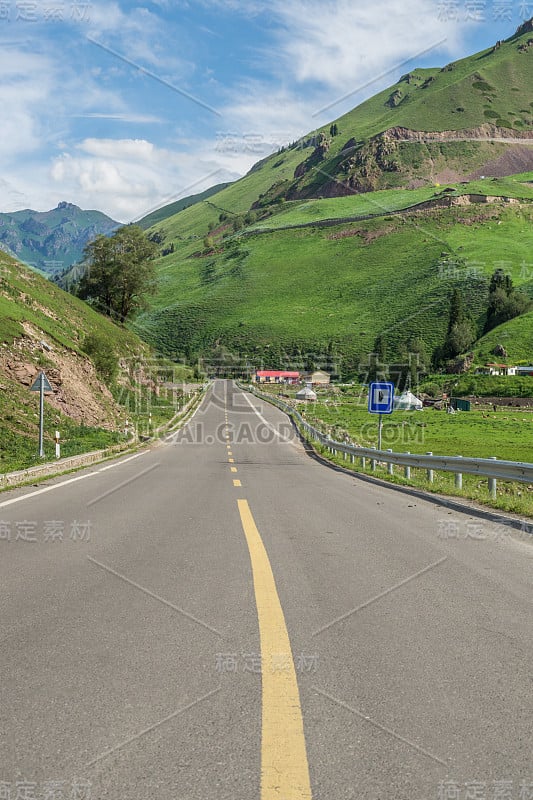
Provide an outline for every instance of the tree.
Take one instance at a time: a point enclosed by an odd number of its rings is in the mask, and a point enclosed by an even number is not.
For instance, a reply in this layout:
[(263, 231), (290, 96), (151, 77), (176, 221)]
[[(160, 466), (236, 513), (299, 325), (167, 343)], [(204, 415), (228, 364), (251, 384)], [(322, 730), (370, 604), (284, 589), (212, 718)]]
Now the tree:
[(111, 237), (99, 236), (86, 246), (84, 253), (87, 264), (87, 269), (79, 284), (78, 296), (96, 305), (105, 313), (123, 322), (145, 304), (145, 294), (155, 289), (155, 272), (153, 262), (157, 252), (157, 245), (148, 239), (139, 226), (129, 225), (117, 230)]
[(383, 335), (379, 334), (376, 339), (374, 345), (374, 351), (377, 356), (380, 363), (385, 364), (387, 355), (386, 341)]
[(447, 333), (442, 350), (440, 355), (445, 359), (453, 358), (467, 350), (476, 339), (476, 333), (474, 324), (465, 307), (462, 294), (458, 288), (454, 289), (450, 298), (448, 326)]
[(461, 353), (465, 353), (475, 340), (475, 334), (471, 323), (467, 320), (455, 323), (447, 337), (446, 343), (449, 356), (453, 358)]
[(408, 369), (411, 388), (418, 386), (421, 375), (426, 373), (429, 359), (428, 358), (426, 345), (423, 339), (415, 336), (410, 338), (408, 345)]
[(462, 295), (458, 288), (454, 288), (450, 299), (449, 316), (447, 333), (449, 334), (455, 324), (463, 322), (465, 315), (464, 304)]
[(84, 254), (87, 265), (87, 269), (81, 278), (77, 288), (77, 294), (82, 299), (95, 302), (101, 311), (111, 317), (114, 306), (115, 282), (113, 265), (114, 261), (113, 245), (111, 239), (103, 235), (99, 235), (85, 247)]
[(108, 384), (113, 383), (118, 371), (118, 357), (113, 347), (104, 335), (97, 333), (91, 333), (86, 336), (83, 342), (82, 347), (83, 351), (90, 357), (95, 367), (97, 374)]
[(504, 273), (502, 269), (498, 269), (492, 274), (489, 286), (489, 297), (484, 332), (488, 332), (495, 327), (528, 311), (531, 307), (531, 301), (529, 297), (523, 293), (517, 291), (513, 286), (511, 276)]

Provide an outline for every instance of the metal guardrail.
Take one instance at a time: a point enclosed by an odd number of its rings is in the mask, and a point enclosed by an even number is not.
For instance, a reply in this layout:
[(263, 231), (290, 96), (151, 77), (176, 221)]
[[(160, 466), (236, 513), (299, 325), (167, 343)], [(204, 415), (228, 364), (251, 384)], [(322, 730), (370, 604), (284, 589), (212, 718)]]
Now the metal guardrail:
[(492, 499), (496, 497), (497, 480), (514, 481), (533, 484), (533, 463), (500, 460), (495, 458), (475, 458), (456, 456), (435, 456), (431, 453), (424, 454), (399, 453), (388, 450), (379, 450), (336, 441), (325, 435), (309, 424), (295, 408), (280, 399), (259, 391), (253, 387), (240, 386), (258, 397), (276, 406), (295, 420), (311, 441), (317, 442), (328, 449), (332, 455), (342, 453), (346, 461), (349, 456), (351, 463), (355, 463), (356, 459), (360, 459), (362, 467), (365, 468), (368, 459), (374, 472), (378, 463), (387, 463), (389, 473), (393, 474), (395, 465), (404, 467), (405, 477), (409, 479), (411, 468), (426, 469), (429, 482), (433, 482), (435, 470), (455, 473), (455, 488), (462, 488), (462, 475), (468, 474), (487, 478), (489, 492)]

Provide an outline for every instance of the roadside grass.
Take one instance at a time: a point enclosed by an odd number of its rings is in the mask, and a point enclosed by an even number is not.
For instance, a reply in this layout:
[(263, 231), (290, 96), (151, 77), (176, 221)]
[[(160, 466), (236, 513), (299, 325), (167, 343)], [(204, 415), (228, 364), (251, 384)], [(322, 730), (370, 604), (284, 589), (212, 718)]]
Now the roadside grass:
[[(191, 381), (192, 368), (151, 357), (148, 346), (129, 329), (115, 324), (84, 303), (5, 254), (0, 255), (0, 355), (17, 356), (19, 343), (22, 361), (44, 370), (56, 367), (54, 352), (59, 350), (84, 357), (83, 342), (87, 333), (95, 333), (110, 346), (125, 365), (140, 364), (149, 372), (155, 370), (155, 380), (161, 370), (168, 370), (174, 381)], [(38, 453), (39, 408), (38, 394), (14, 380), (7, 370), (0, 375), (0, 473), (23, 469), (43, 462)], [(50, 405), (45, 398), (45, 426), (44, 447), (47, 461), (55, 458), (54, 432), (60, 430), (61, 455), (65, 457), (108, 447), (126, 440), (123, 430), (79, 424)], [(125, 400), (125, 406), (122, 412), (112, 407), (112, 402), (103, 400), (103, 405), (108, 408), (110, 423), (118, 425), (118, 416), (129, 414), (130, 430), (137, 429), (142, 435), (150, 431), (150, 410), (153, 429), (170, 420), (175, 413), (177, 394), (162, 388), (158, 395), (148, 386), (133, 382), (123, 373), (120, 381), (128, 380), (129, 388), (115, 390), (118, 400)], [(40, 348), (33, 348), (23, 326), (29, 324), (51, 350), (40, 352)]]
[[(390, 415), (383, 417), (382, 441), (384, 450), (390, 448), (397, 452), (428, 453), (443, 455), (485, 458), (495, 457), (505, 460), (530, 462), (532, 454), (533, 428), (533, 411), (500, 408), (495, 412), (489, 407), (451, 414), (426, 407), (421, 412), (396, 410)], [(368, 414), (366, 394), (349, 393), (325, 397), (319, 392), (318, 402), (299, 407), (308, 422), (339, 441), (346, 433), (352, 441), (360, 446), (371, 447), (377, 446), (377, 415)]]
[[(382, 448), (399, 452), (484, 458), (495, 457), (499, 459), (531, 463), (533, 434), (533, 412), (499, 409), (496, 413), (481, 409), (452, 415), (426, 407), (423, 411), (394, 411), (392, 415), (383, 417)], [(404, 485), (419, 487), (427, 491), (471, 499), (504, 511), (533, 516), (533, 487), (525, 483), (497, 481), (497, 500), (490, 499), (486, 479), (464, 473), (462, 490), (457, 490), (453, 473), (435, 472), (433, 483), (429, 482), (426, 471), (412, 468), (410, 480), (404, 477), (403, 468), (394, 466), (394, 476), (389, 474), (385, 465), (379, 465), (373, 472), (368, 458), (364, 469), (359, 459), (353, 465), (342, 454), (334, 456), (321, 446), (313, 444), (321, 455), (340, 465)], [(336, 441), (350, 440), (354, 444), (365, 447), (377, 447), (378, 417), (368, 413), (366, 391), (361, 387), (355, 387), (340, 394), (334, 394), (329, 390), (318, 390), (319, 400), (311, 404), (297, 404), (298, 410), (307, 422)], [(280, 387), (261, 386), (261, 390), (274, 395), (279, 395)], [(296, 389), (283, 387), (282, 392), (289, 397), (295, 397)]]
[(162, 387), (158, 395), (147, 386), (140, 384), (134, 387), (114, 387), (115, 398), (122, 406), (124, 415), (128, 420), (128, 429), (113, 430), (77, 423), (45, 402), (44, 409), (44, 444), (45, 458), (41, 459), (38, 454), (39, 420), (39, 402), (38, 393), (30, 393), (26, 387), (12, 386), (9, 392), (0, 392), (0, 474), (23, 469), (56, 459), (54, 436), (57, 429), (60, 433), (61, 457), (67, 457), (105, 448), (128, 441), (134, 431), (142, 438), (148, 438), (155, 434), (156, 430), (170, 421), (185, 405), (192, 395)]
[(61, 457), (67, 457), (110, 447), (126, 439), (118, 432), (96, 427), (77, 425), (64, 416), (59, 421), (53, 410), (45, 405), (45, 435), (43, 440), (44, 458), (39, 458), (38, 429), (38, 419), (33, 430), (16, 430), (3, 425), (0, 429), (0, 474), (24, 469), (42, 463), (55, 461), (55, 445), (53, 437), (56, 429), (60, 430)]
[(358, 463), (352, 465), (340, 455), (334, 456), (323, 448), (314, 445), (319, 453), (324, 457), (340, 466), (402, 486), (417, 488), (430, 493), (471, 500), (498, 510), (523, 516), (533, 519), (533, 487), (516, 482), (497, 481), (497, 499), (490, 498), (486, 479), (464, 474), (461, 489), (455, 488), (455, 477), (452, 473), (435, 472), (433, 482), (428, 480), (426, 471), (412, 468), (410, 479), (405, 478), (401, 467), (395, 466), (393, 475), (389, 474), (386, 464), (378, 464), (374, 472), (367, 458), (365, 469)]

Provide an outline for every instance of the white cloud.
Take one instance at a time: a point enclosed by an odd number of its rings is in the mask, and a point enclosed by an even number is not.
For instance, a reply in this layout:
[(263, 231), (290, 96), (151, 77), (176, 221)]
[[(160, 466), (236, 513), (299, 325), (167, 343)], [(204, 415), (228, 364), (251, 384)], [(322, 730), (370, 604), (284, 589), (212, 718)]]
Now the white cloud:
[(273, 32), (273, 45), (254, 57), (267, 74), (266, 79), (243, 82), (229, 93), (222, 111), (228, 131), (239, 131), (241, 136), (258, 134), (266, 141), (279, 140), (282, 133), (286, 143), (347, 112), (367, 98), (396, 81), (401, 72), (417, 65), (433, 46), (434, 64), (440, 64), (462, 52), (462, 30), (456, 23), (445, 24), (438, 18), (438, 7), (433, 0), (383, 0), (377, 5), (355, 3), (351, 0), (257, 0), (252, 5), (236, 0), (200, 0), (202, 4), (232, 13), (263, 13), (269, 18)]
[[(162, 122), (157, 116), (130, 108), (131, 96), (138, 102), (151, 79), (145, 76), (137, 93), (120, 81), (135, 68), (87, 43), (81, 55), (92, 64), (82, 70), (44, 42), (44, 55), (25, 53), (22, 46), (0, 51), (0, 102), (6, 110), (0, 142), (0, 161), (4, 181), (0, 183), (0, 208), (12, 208), (30, 196), (32, 206), (42, 211), (65, 199), (87, 208), (99, 208), (120, 221), (129, 221), (157, 205), (242, 175), (260, 158), (344, 112), (398, 78), (397, 64), (410, 58), (418, 65), (418, 53), (447, 36), (434, 58), (437, 65), (461, 52), (461, 32), (457, 25), (444, 25), (438, 20), (435, 0), (383, 0), (375, 6), (341, 0), (193, 0), (197, 4), (245, 17), (263, 14), (271, 34), (271, 48), (251, 53), (255, 73), (265, 77), (245, 80), (225, 92), (218, 105), (223, 116), (197, 138), (191, 138), (191, 127), (185, 117), (175, 138), (161, 146), (155, 133), (143, 127), (143, 138), (125, 136), (110, 138), (95, 124), (96, 135), (79, 140), (73, 133), (72, 120), (76, 118), (141, 124)], [(134, 62), (153, 65), (153, 73), (177, 86), (198, 73), (178, 41), (183, 32), (176, 26), (171, 44), (162, 18), (147, 8), (135, 7), (124, 10), (118, 2), (92, 2), (89, 20), (75, 28)], [(176, 7), (177, 0), (151, 0), (152, 9)], [(350, 93), (349, 97), (317, 118), (317, 110)], [(202, 74), (212, 81), (208, 63), (202, 65)], [(16, 160), (20, 154), (33, 154), (34, 159)]]
[(456, 52), (458, 45), (458, 25), (442, 23), (438, 16), (438, 6), (431, 0), (383, 0), (378, 4), (357, 4), (347, 0), (325, 3), (314, 0), (276, 0), (275, 7), (283, 26), (280, 41), (284, 64), (298, 82), (315, 81), (337, 90), (364, 83), (386, 68), (409, 58), (415, 59), (429, 47), (444, 40), (439, 52)]
[(158, 147), (146, 140), (133, 140), (87, 139), (74, 148), (74, 152), (68, 151), (55, 158), (50, 168), (48, 180), (52, 180), (54, 201), (66, 198), (84, 208), (98, 208), (121, 222), (126, 222), (139, 217), (161, 204), (163, 198), (173, 198), (202, 191), (215, 183), (236, 179), (258, 157), (240, 152), (217, 152), (210, 142), (197, 141), (195, 150), (188, 153), (181, 153)]
[(29, 152), (38, 147), (41, 133), (41, 119), (46, 107), (53, 85), (54, 66), (52, 62), (45, 56), (29, 54), (16, 47), (0, 50), (0, 72), (2, 79), (0, 86), (0, 106), (4, 111), (2, 115), (2, 134), (0, 138), (0, 162), (9, 160), (17, 155)]
[[(139, 62), (141, 66), (148, 64), (164, 71), (164, 77), (179, 79), (193, 70), (193, 65), (175, 54), (180, 50), (176, 41), (171, 54), (165, 45), (168, 32), (161, 18), (146, 8), (140, 7), (129, 9), (127, 13), (122, 10), (117, 2), (91, 4), (89, 24), (84, 25), (89, 39), (99, 41), (104, 45), (113, 43), (124, 57), (131, 62)], [(131, 69), (122, 65), (122, 68)]]
[(72, 114), (71, 117), (74, 118), (97, 119), (108, 120), (119, 122), (139, 124), (159, 124), (163, 122), (162, 118), (151, 115), (131, 113), (117, 113), (95, 112), (88, 112), (83, 114)]
[(136, 139), (124, 139), (120, 140), (110, 139), (98, 139), (92, 138), (85, 140), (76, 146), (78, 149), (90, 155), (106, 158), (113, 158), (119, 160), (127, 160), (131, 158), (135, 158), (144, 161), (149, 161), (153, 160), (156, 152), (154, 145), (146, 140)]

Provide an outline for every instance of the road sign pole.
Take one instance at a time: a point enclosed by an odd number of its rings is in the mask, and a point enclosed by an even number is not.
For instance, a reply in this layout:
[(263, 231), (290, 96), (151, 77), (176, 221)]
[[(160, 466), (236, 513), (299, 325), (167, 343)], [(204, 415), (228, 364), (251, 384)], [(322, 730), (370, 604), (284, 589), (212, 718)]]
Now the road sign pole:
[(391, 414), (393, 410), (394, 392), (394, 384), (390, 382), (383, 382), (373, 382), (369, 384), (368, 412), (379, 415), (378, 424), (378, 450), (382, 451), (382, 438), (383, 414)]
[(43, 443), (44, 435), (44, 383), (41, 379), (40, 388), (40, 414), (39, 437), (39, 457), (44, 458), (45, 456)]
[(41, 371), (30, 388), (30, 391), (39, 391), (40, 398), (39, 405), (40, 409), (39, 420), (39, 457), (44, 459), (45, 455), (43, 443), (44, 441), (44, 393), (53, 391), (52, 387), (47, 379), (45, 374)]

